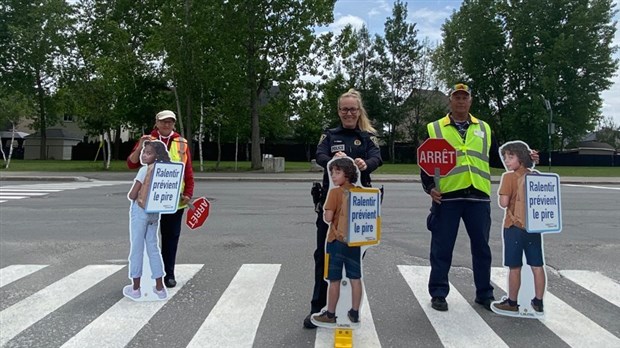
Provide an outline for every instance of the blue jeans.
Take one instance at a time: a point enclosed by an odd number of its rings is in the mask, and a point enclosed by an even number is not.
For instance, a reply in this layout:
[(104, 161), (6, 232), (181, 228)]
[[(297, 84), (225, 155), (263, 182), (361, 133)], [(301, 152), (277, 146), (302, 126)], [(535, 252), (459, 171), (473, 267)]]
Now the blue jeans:
[(130, 237), (131, 245), (129, 257), (129, 277), (133, 279), (142, 277), (143, 255), (145, 244), (153, 279), (164, 277), (162, 257), (159, 250), (157, 233), (159, 221), (159, 213), (147, 213), (139, 206), (137, 202), (133, 201), (130, 208)]
[(450, 291), (448, 276), (452, 261), (453, 252), (461, 219), (463, 220), (469, 238), (472, 258), (472, 265), (477, 299), (484, 300), (493, 297), (493, 287), (490, 282), (491, 262), (492, 258), (490, 248), (488, 243), (491, 224), (490, 209), (490, 202), (457, 200), (455, 201), (443, 201), (439, 205), (434, 203), (428, 220), (428, 227), (432, 233), (430, 255), (431, 271), (428, 286), (430, 297), (446, 297)]

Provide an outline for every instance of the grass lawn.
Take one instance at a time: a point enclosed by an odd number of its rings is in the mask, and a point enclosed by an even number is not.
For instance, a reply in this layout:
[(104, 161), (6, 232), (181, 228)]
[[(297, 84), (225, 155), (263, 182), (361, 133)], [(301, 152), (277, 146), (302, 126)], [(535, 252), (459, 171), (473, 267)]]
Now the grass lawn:
[[(4, 168), (5, 164), (3, 162), (0, 172), (29, 171), (64, 172), (89, 172), (104, 171), (102, 162), (82, 161), (42, 160), (12, 160), (9, 169)], [(608, 177), (620, 177), (620, 167), (584, 167), (554, 166), (551, 171), (561, 176)], [(420, 170), (416, 164), (391, 164), (387, 163), (374, 172), (377, 174), (405, 174), (418, 175)], [(204, 167), (207, 172), (235, 172), (235, 163), (231, 161), (222, 161), (216, 171), (216, 161), (208, 161), (204, 163)], [(307, 172), (310, 168), (310, 163), (306, 162), (285, 162), (285, 168), (286, 172)], [(125, 161), (112, 161), (110, 171), (117, 172), (128, 171)], [(249, 162), (237, 162), (237, 171), (251, 171)], [(492, 175), (501, 175), (505, 170), (492, 168)], [(194, 160), (193, 167), (196, 172), (200, 171), (200, 163)], [(538, 169), (543, 172), (548, 172), (548, 166), (539, 166)]]

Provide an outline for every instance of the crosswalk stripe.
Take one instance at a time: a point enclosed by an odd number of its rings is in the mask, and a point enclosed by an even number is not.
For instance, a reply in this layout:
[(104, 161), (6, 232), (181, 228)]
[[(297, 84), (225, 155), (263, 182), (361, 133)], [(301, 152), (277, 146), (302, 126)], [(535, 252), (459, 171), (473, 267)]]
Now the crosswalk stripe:
[(17, 186), (13, 187), (0, 187), (0, 193), (7, 192), (5, 193), (12, 192), (43, 192), (41, 193), (58, 192), (62, 190), (58, 189), (37, 189), (21, 188)]
[(620, 284), (609, 278), (599, 273), (595, 272), (579, 270), (566, 270), (564, 271), (560, 271), (560, 274), (584, 288), (620, 308)]
[(426, 266), (419, 266), (399, 265), (398, 268), (404, 278), (433, 326), (444, 346), (445, 347), (508, 347), (506, 343), (493, 331), (471, 306), (455, 287), (451, 286), (449, 301), (450, 308), (448, 312), (440, 312), (431, 308), (428, 293), (427, 284), (430, 273), (430, 267)]
[(616, 190), (620, 190), (620, 187), (601, 186), (597, 185), (590, 185), (572, 184), (562, 184), (564, 185), (574, 187), (592, 188), (599, 189)]
[(260, 321), (281, 266), (280, 264), (243, 264), (204, 322), (194, 336), (187, 347), (251, 347), (253, 343)]
[(12, 306), (0, 312), (0, 346), (4, 345), (10, 340), (21, 332), (93, 286), (102, 280), (124, 267), (120, 265), (89, 265), (71, 274)]
[(1, 186), (0, 189), (0, 204), (10, 200), (14, 200), (27, 198), (35, 196), (44, 196), (54, 192), (60, 192), (66, 190), (73, 190), (82, 188), (86, 188), (126, 184), (131, 183), (128, 181), (92, 181), (88, 182), (76, 182), (55, 184), (51, 183), (37, 184)]
[[(378, 337), (374, 323), (369, 303), (366, 294), (366, 289), (364, 288), (364, 295), (362, 299), (362, 305), (360, 309), (360, 328), (353, 330), (353, 344), (355, 347), (368, 348), (380, 348), (381, 344)], [(317, 331), (315, 341), (315, 348), (330, 348), (334, 346), (334, 329), (318, 328)]]
[[(79, 347), (125, 347), (139, 331), (168, 301), (140, 302), (134, 302), (127, 298), (123, 298), (101, 315), (63, 345), (62, 348)], [(175, 288), (167, 289), (169, 298), (170, 299), (204, 266), (200, 264), (178, 264), (175, 269), (177, 284)], [(118, 292), (122, 291), (121, 287)]]
[(0, 269), (0, 288), (5, 286), (13, 282), (31, 274), (48, 266), (46, 265), (11, 265)]
[[(551, 293), (547, 291), (544, 295), (545, 311), (545, 318), (539, 320), (565, 342), (572, 347), (620, 347), (620, 339), (609, 332), (563, 301)], [(491, 276), (494, 283), (503, 290), (506, 291), (506, 282), (507, 270), (499, 267), (493, 267)], [(579, 327), (579, 331), (574, 329)]]
[(37, 196), (42, 196), (47, 195), (50, 193), (48, 192), (41, 192), (20, 190), (14, 190), (12, 191), (0, 191), (0, 197), (4, 196), (5, 195), (18, 195)]

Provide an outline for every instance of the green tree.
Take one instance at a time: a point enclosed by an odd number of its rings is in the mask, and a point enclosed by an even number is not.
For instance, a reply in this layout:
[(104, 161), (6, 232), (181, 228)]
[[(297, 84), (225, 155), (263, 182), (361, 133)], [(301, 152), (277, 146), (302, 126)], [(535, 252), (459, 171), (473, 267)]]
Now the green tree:
[(120, 135), (122, 126), (145, 131), (151, 128), (154, 122), (153, 118), (156, 112), (172, 104), (172, 93), (168, 90), (164, 78), (157, 76), (157, 71), (148, 64), (156, 59), (145, 48), (155, 28), (155, 19), (159, 12), (147, 3), (135, 9), (133, 3), (125, 1), (109, 0), (104, 1), (82, 0), (78, 3), (79, 12), (76, 39), (77, 47), (73, 78), (66, 86), (72, 90), (73, 107), (81, 126), (90, 135), (99, 135), (114, 142), (114, 150), (110, 157), (118, 158), (120, 146)]
[(298, 79), (302, 65), (307, 62), (307, 56), (315, 39), (313, 32), (315, 26), (330, 23), (333, 17), (334, 0), (297, 1), (287, 0), (268, 2), (257, 0), (233, 0), (226, 3), (229, 12), (235, 19), (234, 26), (235, 30), (228, 32), (234, 35), (230, 43), (240, 48), (238, 62), (243, 64), (245, 71), (246, 100), (251, 121), (252, 169), (261, 168), (259, 104), (262, 95), (276, 82), (279, 84), (290, 83)]
[(443, 81), (450, 85), (459, 80), (470, 84), (474, 91), (474, 113), (479, 113), (482, 118), (487, 115), (501, 141), (520, 139), (527, 141), (532, 148), (547, 149), (547, 128), (550, 114), (544, 109), (543, 99), (550, 100), (557, 132), (553, 136), (555, 149), (567, 142), (574, 141), (593, 129), (601, 116), (601, 92), (610, 87), (612, 76), (619, 63), (611, 57), (617, 48), (611, 44), (617, 25), (612, 19), (616, 12), (611, 0), (524, 0), (518, 1), (496, 0), (466, 0), (458, 11), (453, 14), (443, 27), (444, 42), (439, 49), (435, 61)]
[(2, 27), (6, 30), (2, 36), (0, 49), (3, 57), (0, 61), (0, 79), (3, 85), (10, 90), (15, 90), (36, 101), (37, 114), (33, 116), (33, 127), (41, 134), (40, 158), (47, 159), (47, 127), (56, 123), (55, 115), (50, 112), (53, 92), (58, 86), (58, 82), (67, 64), (67, 58), (72, 45), (72, 20), (73, 9), (63, 0), (35, 0), (31, 1), (5, 0), (0, 5)]
[(500, 2), (495, 0), (465, 0), (461, 7), (443, 26), (443, 42), (435, 52), (435, 60), (439, 77), (449, 85), (461, 82), (467, 83), (473, 90), (474, 101), (472, 107), (472, 112), (490, 124), (497, 134), (497, 126), (502, 124), (502, 117), (508, 98), (505, 88), (507, 73), (507, 46), (506, 37), (503, 27), (503, 20), (499, 15)]
[(439, 91), (441, 84), (434, 71), (432, 61), (434, 49), (427, 38), (421, 44), (421, 48), (419, 58), (415, 61), (416, 77), (412, 91), (407, 99), (404, 107), (408, 114), (402, 125), (406, 134), (416, 149), (426, 135), (426, 124), (438, 118), (446, 113), (448, 100), (443, 93)]
[(598, 126), (597, 135), (597, 141), (603, 142), (613, 146), (616, 150), (620, 149), (620, 125), (615, 123), (612, 117), (606, 117), (601, 120)]
[(24, 94), (18, 91), (14, 91), (10, 92), (0, 87), (0, 125), (10, 124), (11, 130), (11, 139), (9, 143), (9, 152), (8, 157), (4, 152), (1, 140), (0, 143), (0, 148), (5, 164), (5, 168), (9, 168), (12, 155), (16, 129), (14, 128), (21, 120), (31, 116), (35, 111), (32, 101)]
[(384, 58), (376, 62), (377, 73), (380, 77), (384, 89), (382, 94), (386, 102), (385, 113), (381, 119), (383, 126), (387, 128), (387, 140), (389, 147), (390, 158), (394, 163), (394, 144), (399, 138), (398, 127), (406, 117), (405, 102), (414, 89), (417, 76), (415, 64), (420, 54), (421, 46), (417, 39), (417, 31), (414, 24), (407, 22), (407, 5), (398, 0), (394, 3), (392, 17), (388, 17), (385, 23), (385, 38), (376, 35), (374, 47), (378, 56)]
[(330, 120), (326, 111), (326, 106), (322, 102), (323, 100), (320, 95), (319, 84), (306, 83), (304, 95), (299, 97), (296, 101), (296, 107), (293, 109), (297, 112), (292, 121), (292, 125), (294, 132), (294, 139), (298, 142), (304, 144), (306, 154), (306, 158), (309, 162), (314, 156), (312, 150), (314, 145), (316, 145), (323, 131), (328, 125)]

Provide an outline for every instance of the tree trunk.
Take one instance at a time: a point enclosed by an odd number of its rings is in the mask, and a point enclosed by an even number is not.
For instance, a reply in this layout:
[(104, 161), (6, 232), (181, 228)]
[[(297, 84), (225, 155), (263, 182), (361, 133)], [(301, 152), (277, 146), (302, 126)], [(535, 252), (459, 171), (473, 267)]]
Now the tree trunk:
[(38, 129), (40, 133), (40, 160), (47, 160), (47, 145), (46, 122), (45, 103), (45, 99), (40, 72), (40, 71), (37, 67), (36, 74), (36, 79), (37, 91), (39, 102), (39, 116)]
[(258, 103), (258, 97), (254, 91), (252, 91), (251, 102), (251, 119), (252, 123), (251, 140), (251, 165), (252, 169), (258, 169), (262, 168), (262, 163), (260, 147), (260, 128), (259, 124)]
[(106, 164), (108, 155), (108, 151), (106, 145), (106, 141), (107, 135), (105, 130), (103, 130), (102, 135), (102, 144), (103, 166), (105, 170), (106, 168)]
[[(9, 167), (12, 156), (16, 129), (15, 130), (15, 125), (12, 121), (11, 123), (12, 127), (12, 131), (11, 140), (9, 144), (9, 151), (8, 158), (5, 158), (6, 162), (5, 170), (6, 169), (10, 168)], [(4, 156), (4, 150), (3, 153), (3, 158)], [(1, 145), (1, 141), (0, 143)]]
[(121, 125), (117, 126), (115, 130), (114, 145), (114, 151), (113, 158), (115, 159), (119, 159), (120, 155), (121, 137)]
[[(183, 127), (182, 116), (181, 110), (180, 101), (176, 85), (172, 87), (174, 93), (176, 105), (176, 111), (177, 109), (176, 115), (178, 116), (178, 120), (179, 124), (177, 129), (179, 133), (183, 136)], [(175, 79), (173, 74), (172, 78)]]
[(262, 167), (262, 163), (260, 147), (260, 127), (258, 110), (258, 106), (261, 84), (257, 81), (258, 77), (257, 75), (255, 61), (257, 54), (257, 50), (254, 35), (256, 23), (255, 22), (255, 16), (249, 11), (248, 25), (249, 33), (246, 43), (247, 74), (247, 78), (249, 97), (249, 102), (251, 122), (251, 169), (259, 169)]
[(185, 136), (183, 136), (187, 139), (188, 143), (188, 146), (190, 151), (190, 155), (194, 154), (193, 153), (193, 142), (192, 140), (193, 138), (191, 126), (192, 121), (191, 123), (192, 116), (191, 118), (192, 108), (192, 100), (191, 93), (188, 91), (186, 99), (186, 129)]
[(202, 172), (204, 171), (203, 158), (203, 148), (204, 128), (204, 124), (203, 126), (204, 120), (204, 95), (201, 88), (201, 100), (200, 113), (199, 130), (198, 141), (199, 151), (200, 171)]
[(107, 146), (107, 152), (108, 156), (107, 156), (105, 165), (105, 169), (108, 170), (110, 169), (111, 155), (111, 137), (110, 130), (108, 129), (105, 134), (106, 134)]

